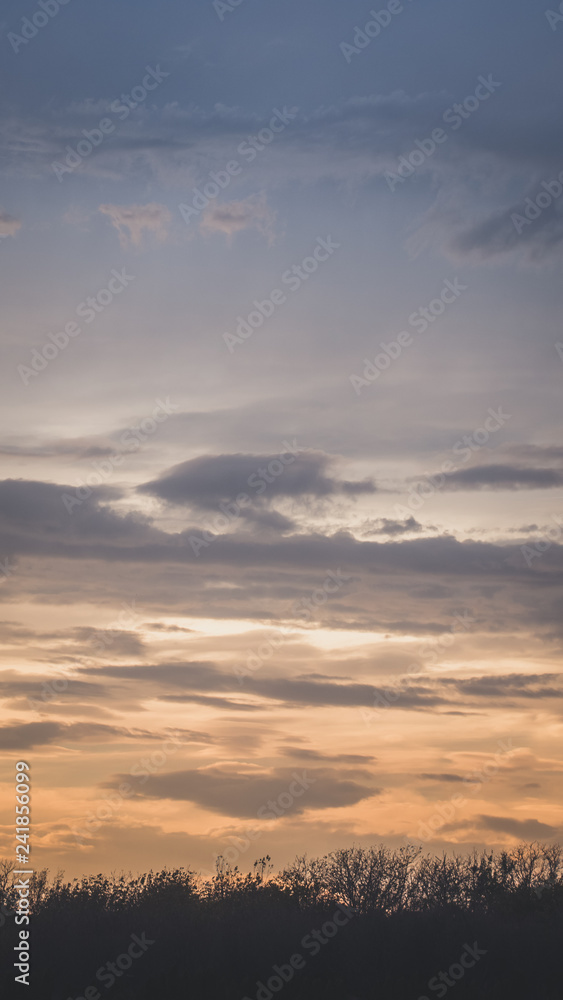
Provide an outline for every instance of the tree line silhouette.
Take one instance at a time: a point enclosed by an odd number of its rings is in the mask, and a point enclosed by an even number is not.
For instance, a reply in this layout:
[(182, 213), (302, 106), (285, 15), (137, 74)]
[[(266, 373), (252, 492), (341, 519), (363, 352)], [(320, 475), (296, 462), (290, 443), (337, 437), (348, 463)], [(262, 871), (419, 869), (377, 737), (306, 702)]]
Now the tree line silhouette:
[[(435, 856), (409, 845), (394, 851), (383, 846), (346, 848), (319, 858), (299, 857), (282, 872), (274, 873), (269, 856), (257, 860), (249, 874), (217, 857), (215, 874), (207, 879), (184, 867), (138, 875), (96, 874), (65, 882), (62, 872), (51, 879), (46, 869), (30, 877), (31, 984), (24, 995), (42, 1000), (94, 1000), (108, 993), (125, 1000), (185, 1000), (267, 1000), (279, 994), (290, 1000), (423, 1000), (451, 994), (453, 1000), (561, 1000), (559, 954), (563, 928), (563, 847), (533, 843), (507, 851)], [(0, 864), (0, 949), (3, 979), (13, 985), (16, 932), (12, 912), (17, 902), (11, 863)], [(459, 958), (466, 948), (482, 957), (458, 974)]]

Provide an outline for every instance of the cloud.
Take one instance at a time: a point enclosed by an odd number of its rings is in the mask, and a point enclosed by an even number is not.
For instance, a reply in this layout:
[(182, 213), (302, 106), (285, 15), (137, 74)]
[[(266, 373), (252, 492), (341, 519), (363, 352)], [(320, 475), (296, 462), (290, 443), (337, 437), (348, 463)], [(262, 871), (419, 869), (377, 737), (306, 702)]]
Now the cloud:
[(560, 253), (563, 245), (563, 210), (555, 203), (543, 210), (540, 216), (529, 224), (526, 220), (516, 228), (514, 217), (523, 218), (524, 201), (496, 212), (477, 224), (463, 229), (452, 238), (450, 246), (454, 254), (484, 260), (508, 254), (521, 249), (530, 261), (536, 262), (551, 255)]
[[(191, 617), (261, 622), (265, 642), (268, 630), (285, 624), (295, 627), (299, 602), (309, 601), (329, 572), (342, 571), (344, 583), (324, 605), (313, 605), (312, 622), (334, 629), (430, 636), (449, 631), (456, 613), (465, 608), (478, 623), (479, 632), (504, 634), (509, 645), (520, 635), (552, 643), (561, 627), (557, 604), (563, 580), (563, 546), (555, 543), (529, 568), (521, 552), (526, 536), (503, 542), (459, 540), (450, 535), (416, 535), (394, 538), (361, 539), (329, 522), (344, 508), (341, 477), (315, 468), (312, 482), (329, 498), (296, 494), (282, 499), (293, 519), (305, 522), (289, 534), (272, 524), (253, 531), (250, 520), (216, 535), (211, 509), (186, 500), (187, 515), (177, 506), (172, 523), (165, 507), (161, 524), (134, 509), (134, 497), (101, 486), (69, 515), (62, 497), (75, 494), (75, 488), (23, 480), (0, 481), (0, 558), (9, 560), (14, 572), (0, 590), (0, 602), (24, 599), (31, 587), (36, 600), (77, 606), (104, 594), (104, 607), (120, 608), (124, 596), (135, 597), (145, 619), (175, 614), (180, 624), (189, 607)], [(283, 657), (309, 657), (311, 663), (319, 654), (313, 641), (298, 632), (284, 647)], [(217, 487), (204, 478), (195, 491), (198, 504), (215, 503)], [(391, 672), (407, 669), (412, 660), (412, 647), (397, 649)], [(86, 654), (75, 633), (64, 652), (78, 660)], [(200, 646), (190, 660), (217, 656), (208, 647)], [(191, 542), (204, 536), (208, 543), (198, 559)], [(277, 513), (258, 497), (250, 511)], [(318, 509), (326, 520), (312, 527), (308, 522)], [(205, 691), (203, 697), (224, 696), (224, 691)], [(35, 659), (41, 659), (41, 642), (34, 643)], [(386, 658), (392, 643), (376, 651)], [(305, 467), (305, 483), (310, 484), (311, 468)], [(449, 660), (440, 647), (439, 660)], [(101, 624), (113, 620), (104, 613)], [(236, 647), (242, 656), (242, 640)]]
[(175, 633), (186, 634), (194, 634), (194, 629), (173, 625), (155, 622), (144, 623), (143, 627), (154, 632), (161, 632), (173, 634)]
[[(169, 737), (169, 732), (152, 732), (145, 729), (131, 729), (103, 724), (79, 721), (68, 724), (51, 721), (11, 724), (0, 727), (0, 749), (8, 750), (15, 749), (21, 750), (41, 746), (57, 744), (61, 741), (76, 743), (91, 743), (130, 740), (137, 742), (148, 741), (161, 741)], [(215, 741), (207, 732), (174, 729), (174, 735), (184, 744), (206, 745)]]
[(56, 722), (39, 722), (7, 725), (0, 727), (0, 748), (6, 750), (16, 749), (20, 750), (55, 744), (62, 740), (66, 742), (105, 742), (117, 739), (131, 739), (136, 740), (140, 738), (152, 740), (159, 737), (145, 731), (136, 730), (132, 731), (117, 727), (102, 724), (79, 722), (67, 725)]
[(479, 825), (483, 828), (498, 833), (507, 833), (523, 841), (532, 841), (560, 836), (562, 829), (539, 821), (533, 818), (523, 820), (519, 820), (506, 817), (496, 817), (482, 814), (479, 818)]
[(241, 508), (240, 515), (243, 520), (251, 531), (277, 532), (283, 534), (297, 530), (298, 526), (297, 522), (274, 510), (269, 510), (250, 508)]
[(377, 759), (371, 755), (353, 754), (335, 754), (337, 755), (324, 754), (314, 750), (291, 746), (281, 748), (280, 752), (282, 756), (286, 756), (297, 759), (307, 761), (320, 761), (341, 764), (354, 765), (352, 764), (365, 765)]
[(366, 537), (370, 537), (374, 535), (385, 535), (392, 536), (404, 534), (410, 532), (414, 532), (418, 533), (425, 528), (412, 516), (401, 522), (387, 518), (381, 518), (369, 521), (364, 524), (362, 531), (362, 535)]
[(524, 443), (515, 443), (507, 446), (504, 450), (507, 453), (531, 464), (542, 464), (548, 462), (563, 461), (563, 447), (558, 445), (546, 445), (542, 446), (534, 444)]
[[(358, 683), (335, 683), (332, 678), (284, 677), (246, 677), (242, 690), (238, 676), (215, 669), (211, 663), (190, 662), (126, 667), (114, 665), (82, 668), (80, 672), (89, 677), (99, 676), (106, 681), (110, 678), (138, 683), (137, 692), (147, 698), (158, 697), (160, 701), (178, 702), (215, 703), (219, 694), (240, 694), (244, 690), (245, 695), (283, 703), (288, 706), (345, 707), (373, 707), (380, 692), (373, 685)], [(402, 709), (420, 709), (453, 704), (447, 697), (447, 692), (441, 694), (430, 688), (412, 684), (400, 690), (397, 706)], [(246, 703), (241, 706), (229, 699), (227, 707), (248, 709)]]
[[(44, 676), (35, 676), (30, 679), (14, 671), (2, 671), (0, 675), (0, 695), (2, 699), (27, 697), (42, 707), (46, 707), (50, 700), (44, 698), (45, 691), (44, 686), (46, 682)], [(65, 699), (75, 700), (81, 698), (106, 697), (109, 690), (101, 685), (79, 680), (74, 678), (64, 678), (64, 693)], [(53, 678), (56, 682), (62, 679), (58, 676)], [(57, 693), (54, 688), (52, 690), (56, 697)]]
[(119, 234), (121, 246), (126, 249), (129, 245), (140, 247), (143, 240), (143, 234), (145, 230), (154, 233), (157, 239), (162, 242), (166, 239), (171, 221), (171, 214), (167, 207), (161, 204), (151, 203), (144, 205), (138, 205), (122, 206), (110, 204), (103, 204), (99, 206), (99, 211), (108, 216)]
[(277, 497), (329, 497), (339, 493), (355, 494), (376, 492), (376, 486), (370, 481), (355, 483), (340, 480), (328, 474), (332, 459), (324, 453), (309, 451), (287, 456), (284, 464), (278, 455), (247, 455), (243, 454), (211, 456), (205, 455), (180, 464), (163, 473), (158, 479), (138, 487), (138, 492), (156, 496), (170, 503), (190, 505), (209, 510), (229, 501), (245, 491), (253, 499)]
[[(139, 696), (173, 702), (218, 703), (218, 695), (244, 695), (282, 703), (287, 706), (334, 707), (381, 707), (381, 691), (374, 685), (349, 681), (337, 681), (333, 677), (320, 675), (303, 675), (291, 677), (245, 676), (243, 689), (237, 675), (219, 670), (212, 663), (195, 661), (131, 666), (99, 665), (81, 668), (79, 672), (88, 678), (101, 677), (106, 683), (111, 679), (136, 683)], [(385, 691), (396, 693), (387, 699), (390, 709), (407, 710), (446, 709), (457, 708), (460, 703), (478, 705), (480, 700), (510, 703), (513, 698), (533, 700), (563, 697), (563, 690), (558, 684), (561, 679), (557, 674), (518, 674), (462, 678), (443, 678), (421, 674), (385, 683)], [(250, 707), (229, 699), (228, 708)]]
[[(560, 254), (563, 235), (563, 210), (554, 204), (519, 235), (511, 216), (521, 213), (527, 195), (536, 196), (543, 180), (550, 182), (557, 174), (563, 154), (563, 144), (547, 115), (537, 117), (537, 106), (521, 109), (518, 121), (502, 119), (502, 128), (495, 126), (501, 105), (496, 97), (489, 105), (418, 168), (418, 175), (432, 184), (438, 195), (412, 243), (434, 240), (456, 256), (475, 256), (481, 260), (522, 249), (524, 258), (536, 261)], [(368, 183), (397, 168), (398, 158), (411, 150), (416, 136), (427, 135), (443, 123), (443, 114), (460, 96), (460, 92), (429, 91), (411, 94), (397, 89), (389, 93), (356, 96), (295, 115), (284, 132), (276, 138), (276, 157), (261, 157), (253, 168), (262, 187), (285, 185), (289, 179), (309, 184), (329, 179), (346, 186)], [(161, 109), (144, 107), (142, 134), (136, 111), (120, 127), (119, 133), (82, 164), (83, 173), (115, 179), (148, 175), (176, 188), (188, 173), (195, 183), (205, 184), (211, 170), (224, 168), (240, 141), (268, 126), (270, 117), (219, 104), (209, 111), (194, 107), (182, 107), (176, 102)], [(60, 148), (83, 126), (92, 126), (100, 113), (92, 102), (74, 103), (64, 109), (48, 109), (43, 116), (12, 121), (3, 133), (6, 170), (50, 171), (53, 157), (60, 155)], [(223, 233), (229, 240), (242, 229), (255, 228), (272, 240), (274, 215), (266, 204), (264, 194), (242, 200), (208, 205), (199, 219), (202, 233)], [(487, 217), (476, 223), (474, 176), (483, 173), (488, 177), (487, 191), (493, 208)], [(497, 208), (509, 185), (516, 191), (521, 188), (521, 198), (508, 207)], [(119, 223), (120, 238), (127, 240), (126, 223)], [(139, 245), (141, 235), (136, 228), (130, 242)], [(530, 174), (537, 178), (537, 188), (530, 188)]]
[(467, 780), (463, 776), (451, 773), (421, 773), (418, 777), (425, 780), (443, 783), (462, 783)]
[[(358, 541), (351, 533), (342, 530), (334, 532), (301, 532), (285, 537), (255, 537), (249, 533), (212, 534), (194, 582), (194, 600), (200, 601), (202, 580), (221, 566), (224, 573), (229, 566), (239, 582), (248, 576), (250, 583), (257, 567), (269, 574), (269, 586), (274, 588), (280, 573), (293, 574), (292, 593), (302, 596), (305, 575), (318, 585), (320, 573), (339, 569), (363, 574), (365, 595), (379, 585), (388, 585), (390, 573), (402, 578), (411, 590), (416, 576), (450, 586), (452, 579), (474, 585), (494, 580), (529, 581), (540, 573), (543, 587), (560, 585), (563, 574), (563, 546), (553, 544), (543, 558), (541, 568), (526, 566), (520, 545), (457, 539), (449, 534), (397, 541)], [(189, 539), (200, 529), (191, 525), (182, 530), (168, 532), (156, 527), (152, 519), (137, 511), (120, 514), (109, 505), (121, 493), (112, 487), (97, 487), (89, 498), (68, 513), (62, 498), (77, 493), (72, 487), (32, 481), (0, 480), (0, 554), (95, 560), (99, 563), (185, 565), (197, 562)], [(226, 464), (208, 456), (175, 467), (161, 479), (144, 485), (140, 490), (180, 504), (196, 505), (205, 511), (222, 496), (237, 496), (231, 490), (251, 468), (259, 475), (261, 467), (249, 463), (249, 456), (229, 456)], [(325, 474), (325, 457), (305, 452), (272, 483), (263, 485), (279, 495), (297, 498), (305, 496), (332, 497), (352, 487), (374, 493), (373, 483), (349, 484)], [(331, 603), (332, 614), (337, 612), (340, 597)], [(350, 614), (358, 609), (357, 598)]]
[[(263, 773), (237, 773), (233, 770), (215, 766), (204, 770), (186, 770), (154, 775), (148, 778), (142, 789), (136, 789), (136, 797), (140, 798), (190, 801), (201, 807), (226, 816), (243, 818), (256, 817), (260, 809), (286, 792), (294, 801), (285, 810), (295, 815), (313, 809), (337, 808), (358, 803), (381, 792), (369, 784), (371, 776), (367, 771), (358, 770), (353, 777), (341, 776), (337, 770), (326, 768), (311, 769), (300, 773), (279, 767)], [(103, 784), (104, 789), (118, 787), (128, 776), (116, 775), (111, 781)]]
[(204, 234), (224, 233), (230, 241), (236, 233), (249, 229), (255, 229), (267, 238), (269, 243), (273, 243), (276, 214), (268, 205), (265, 194), (257, 196), (251, 196), (243, 200), (220, 204), (212, 203), (203, 212), (200, 222), (200, 231)]
[(10, 236), (14, 236), (21, 227), (21, 221), (5, 212), (4, 210), (0, 208), (0, 239)]
[(502, 699), (508, 699), (516, 697), (524, 697), (530, 699), (563, 698), (563, 689), (554, 685), (561, 681), (561, 676), (557, 674), (511, 674), (508, 675), (487, 676), (461, 679), (446, 679), (442, 682), (447, 686), (454, 686), (460, 694), (469, 696)]
[(491, 464), (462, 469), (448, 475), (444, 484), (444, 489), (455, 489), (478, 490), (484, 489), (501, 490), (545, 489), (557, 487), (563, 485), (563, 471), (555, 469), (541, 468), (531, 468), (500, 464)]
[(137, 658), (142, 659), (145, 652), (145, 646), (138, 634), (134, 631), (116, 628), (106, 628), (78, 627), (73, 630), (79, 641), (84, 643), (87, 647), (94, 648), (99, 656), (113, 658)]
[(65, 542), (72, 548), (79, 541), (92, 544), (95, 540), (111, 544), (120, 537), (123, 543), (127, 538), (147, 541), (150, 537), (150, 521), (139, 514), (119, 516), (102, 504), (106, 500), (113, 499), (120, 494), (116, 488), (107, 486), (97, 487), (88, 501), (76, 506), (70, 515), (64, 504), (63, 496), (76, 496), (76, 488), (60, 487), (50, 483), (18, 480), (5, 480), (0, 482), (0, 541), (5, 543), (9, 550), (35, 548), (38, 553), (58, 535), (60, 544)]
[(21, 442), (21, 439), (16, 439), (13, 443), (8, 441), (4, 442), (0, 441), (0, 455), (7, 457), (30, 457), (44, 459), (62, 456), (75, 458), (81, 460), (104, 457), (116, 452), (115, 447), (99, 438), (92, 437), (88, 438), (79, 438), (56, 439), (44, 441), (38, 440)]

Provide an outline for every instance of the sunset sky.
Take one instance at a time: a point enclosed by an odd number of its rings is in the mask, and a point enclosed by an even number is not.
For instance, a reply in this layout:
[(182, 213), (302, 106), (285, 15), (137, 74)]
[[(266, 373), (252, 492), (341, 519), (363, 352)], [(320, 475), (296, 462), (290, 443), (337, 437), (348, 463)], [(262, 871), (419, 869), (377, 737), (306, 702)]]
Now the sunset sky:
[(34, 865), (82, 872), (184, 865), (209, 872), (220, 852), (244, 868), (268, 852), (277, 868), (299, 853), (319, 854), (347, 845), (419, 843), (439, 852), (561, 836), (563, 505), (561, 266), (563, 243), (563, 151), (559, 109), (563, 56), (563, 15), (531, 0), (405, 0), (371, 8), (358, 0), (240, 0), (227, 3), (134, 0), (29, 4), (5, 0), (1, 19), (0, 275), (2, 294), (0, 557), (2, 800), (0, 854), (13, 854), (12, 763), (25, 759), (32, 769)]

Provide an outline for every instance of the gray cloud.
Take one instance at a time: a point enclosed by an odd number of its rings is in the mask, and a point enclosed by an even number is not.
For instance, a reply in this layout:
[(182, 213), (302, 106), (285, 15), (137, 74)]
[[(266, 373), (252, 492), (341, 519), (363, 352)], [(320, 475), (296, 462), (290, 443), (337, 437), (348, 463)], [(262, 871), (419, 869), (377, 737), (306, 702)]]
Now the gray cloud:
[[(132, 512), (122, 516), (95, 493), (69, 516), (61, 500), (66, 486), (12, 480), (0, 483), (0, 551), (18, 568), (17, 558), (33, 559), (41, 594), (56, 595), (56, 601), (76, 602), (79, 581), (81, 598), (101, 587), (117, 608), (124, 597), (137, 596), (146, 616), (185, 610), (187, 601), (194, 615), (256, 620), (274, 625), (292, 620), (288, 603), (310, 598), (328, 571), (340, 570), (350, 578), (329, 601), (314, 611), (315, 620), (335, 628), (405, 632), (412, 628), (419, 634), (447, 631), (455, 614), (465, 607), (477, 612), (484, 631), (557, 631), (556, 595), (563, 582), (563, 547), (555, 544), (529, 569), (521, 552), (523, 537), (516, 544), (461, 540), (445, 535), (379, 541), (357, 540), (349, 531), (295, 533), (281, 537), (247, 530), (213, 537), (198, 561), (189, 540), (202, 529), (179, 526), (169, 532), (158, 528), (149, 518)], [(0, 587), (0, 601), (10, 599), (29, 583), (15, 570), (6, 586)], [(167, 567), (156, 590), (151, 584), (152, 574), (138, 573), (140, 567)], [(519, 587), (532, 585), (541, 582), (522, 609)], [(75, 648), (61, 651), (76, 656), (84, 655), (74, 636)], [(38, 560), (50, 559), (48, 575), (42, 574)], [(403, 619), (405, 594), (410, 602), (411, 614)], [(204, 489), (198, 483), (200, 502), (209, 502)], [(107, 574), (107, 565), (119, 566), (118, 573)], [(197, 567), (197, 573), (186, 573), (186, 567)], [(400, 661), (408, 667), (406, 652)], [(384, 610), (374, 616), (374, 606)]]
[(64, 440), (57, 440), (28, 444), (18, 443), (0, 442), (0, 456), (18, 458), (25, 457), (47, 459), (60, 456), (81, 459), (86, 459), (104, 457), (114, 452), (115, 448), (109, 444), (101, 443), (96, 439), (78, 438)]
[[(366, 180), (396, 167), (398, 157), (412, 149), (415, 136), (429, 133), (443, 122), (442, 115), (450, 105), (462, 96), (459, 92), (429, 91), (412, 95), (396, 88), (390, 92), (354, 96), (297, 114), (276, 140), (276, 161), (262, 164), (262, 175), (279, 182), (292, 178), (310, 181), (328, 178), (343, 180)], [(83, 172), (116, 178), (142, 170), (170, 179), (197, 162), (202, 176), (235, 157), (238, 143), (268, 125), (271, 115), (252, 114), (238, 108), (218, 104), (210, 111), (173, 104), (160, 111), (134, 111), (115, 135), (80, 166)], [(460, 147), (466, 164), (471, 156), (477, 167), (486, 158), (501, 171), (511, 167), (529, 175), (531, 166), (551, 166), (563, 152), (562, 144), (545, 125), (543, 129), (531, 114), (527, 130), (513, 121), (501, 132), (487, 121), (490, 112), (480, 111), (469, 128), (461, 129), (455, 138), (422, 165), (422, 171), (440, 179), (459, 172)], [(66, 142), (73, 140), (78, 129), (99, 121), (102, 108), (91, 103), (44, 112), (43, 118), (12, 119), (3, 129), (6, 165), (15, 168), (48, 170)], [(528, 141), (529, 129), (534, 130), (535, 142)], [(28, 151), (33, 136), (33, 157)]]
[(37, 722), (7, 725), (0, 727), (0, 747), (5, 750), (24, 749), (55, 744), (61, 741), (74, 743), (105, 742), (126, 739), (136, 740), (140, 738), (150, 740), (159, 738), (154, 734), (140, 730), (129, 730), (118, 727), (95, 723), (78, 722), (67, 725), (57, 722), (45, 721)]
[[(191, 662), (138, 666), (101, 665), (80, 668), (83, 675), (138, 683), (137, 694), (140, 699), (156, 697), (163, 701), (204, 703), (234, 709), (251, 710), (257, 706), (244, 701), (240, 704), (232, 698), (234, 694), (258, 697), (290, 706), (341, 707), (377, 707), (381, 700), (381, 691), (377, 686), (349, 681), (340, 681), (324, 675), (287, 677), (247, 676), (242, 688), (236, 675), (221, 671), (210, 663)], [(557, 686), (562, 678), (557, 674), (512, 674), (493, 677), (481, 676), (460, 679), (434, 676), (415, 676), (384, 684), (386, 692), (394, 691), (396, 696), (387, 698), (388, 706), (399, 710), (456, 709), (460, 700), (467, 704), (468, 699), (474, 699), (477, 705), (481, 699), (507, 704), (514, 698), (534, 700), (563, 697), (563, 687)], [(220, 695), (230, 695), (222, 706)]]
[(519, 820), (506, 817), (498, 817), (486, 815), (480, 815), (479, 820), (482, 828), (498, 833), (507, 833), (522, 840), (532, 841), (560, 836), (562, 830), (532, 818), (523, 820)]
[(425, 780), (443, 783), (463, 783), (465, 780), (464, 776), (451, 773), (421, 773), (418, 777)]
[[(373, 706), (379, 692), (375, 686), (353, 683), (335, 683), (329, 678), (324, 679), (247, 677), (242, 689), (235, 674), (224, 673), (208, 664), (188, 663), (126, 667), (115, 666), (82, 668), (82, 672), (90, 676), (97, 676), (141, 682), (147, 684), (147, 698), (153, 689), (159, 692), (158, 697), (164, 701), (202, 701), (202, 692), (210, 693), (205, 703), (216, 702), (216, 694), (241, 692), (290, 705), (328, 706), (339, 707), (360, 707)], [(400, 707), (420, 709), (448, 703), (446, 698), (432, 691), (413, 685), (401, 693)], [(167, 688), (177, 688), (173, 695), (167, 693)], [(229, 707), (237, 707), (235, 702), (229, 701)]]
[[(30, 678), (11, 672), (5, 671), (0, 674), (0, 695), (1, 699), (27, 697), (41, 705), (44, 692), (43, 684), (47, 683), (44, 677), (37, 676)], [(105, 696), (109, 693), (107, 688), (102, 685), (72, 678), (65, 678), (64, 695), (65, 699), (74, 700), (82, 698), (99, 698)], [(52, 700), (57, 700), (62, 697), (62, 693), (57, 694), (55, 689), (51, 687), (54, 696)], [(62, 678), (57, 675), (50, 676), (49, 680), (59, 682)], [(44, 702), (46, 708), (51, 698)]]
[(281, 755), (305, 761), (319, 761), (330, 763), (346, 765), (365, 765), (377, 759), (371, 755), (353, 754), (334, 754), (336, 755), (325, 754), (309, 749), (292, 746), (280, 748)]
[[(368, 784), (371, 777), (367, 771), (357, 770), (354, 778), (343, 776), (336, 770), (313, 768), (301, 773), (278, 767), (266, 773), (236, 773), (232, 770), (215, 767), (207, 770), (187, 770), (150, 776), (142, 788), (136, 789), (137, 798), (189, 801), (222, 815), (240, 817), (256, 817), (259, 809), (293, 786), (301, 791), (287, 811), (296, 814), (315, 809), (336, 808), (354, 804), (378, 794), (380, 790)], [(121, 782), (127, 779), (127, 775), (117, 775), (112, 781), (102, 784), (106, 788), (118, 787)], [(305, 783), (310, 782), (310, 788), (295, 782), (303, 774)]]
[[(526, 254), (533, 261), (539, 261), (545, 257), (560, 253), (563, 242), (563, 211), (555, 203), (543, 210), (540, 216), (529, 225), (520, 225), (516, 228), (513, 217), (517, 215), (522, 219), (525, 202), (523, 198), (520, 202), (493, 214), (483, 221), (458, 233), (451, 241), (450, 245), (455, 254), (471, 256), (484, 260), (504, 255), (519, 250)], [(531, 195), (538, 195), (536, 189)]]
[(425, 528), (412, 516), (403, 521), (398, 521), (387, 518), (381, 518), (367, 522), (363, 527), (362, 534), (367, 537), (378, 535), (396, 536), (412, 532), (418, 533)]
[[(172, 503), (193, 505), (205, 509), (213, 509), (245, 492), (253, 499), (277, 497), (328, 497), (340, 493), (354, 494), (375, 492), (375, 485), (370, 481), (355, 483), (340, 480), (328, 474), (332, 459), (322, 452), (299, 452), (290, 463), (291, 455), (285, 453), (287, 463), (284, 468), (278, 455), (232, 455), (202, 456), (180, 464), (165, 472), (158, 479), (138, 487), (138, 491), (158, 497)], [(267, 467), (276, 462), (271, 471)]]
[(530, 699), (563, 698), (563, 688), (554, 685), (562, 682), (563, 676), (559, 674), (509, 674), (511, 675), (487, 676), (462, 679), (444, 679), (443, 684), (447, 686), (455, 687), (460, 694), (478, 697), (506, 699), (517, 697), (524, 697)]
[(256, 509), (254, 506), (240, 509), (239, 515), (242, 520), (250, 530), (263, 530), (267, 532), (278, 532), (282, 534), (294, 531), (298, 529), (298, 523), (277, 511), (264, 509)]
[(459, 470), (448, 475), (444, 485), (444, 489), (465, 489), (469, 490), (490, 489), (504, 490), (537, 489), (548, 489), (563, 485), (563, 472), (557, 469), (537, 468), (530, 468), (499, 464), (475, 466)]
[(64, 504), (63, 495), (76, 499), (76, 488), (41, 482), (18, 480), (5, 480), (0, 483), (0, 540), (5, 543), (7, 551), (28, 551), (45, 552), (50, 549), (52, 540), (57, 537), (58, 543), (72, 549), (79, 541), (89, 544), (102, 541), (106, 544), (116, 543), (118, 539), (123, 543), (143, 540), (147, 542), (150, 537), (150, 521), (139, 514), (128, 514), (121, 517), (104, 505), (104, 501), (112, 500), (119, 496), (119, 490), (109, 486), (102, 486), (93, 490), (91, 498), (76, 505), (70, 515)]
[(89, 650), (95, 649), (98, 656), (114, 658), (123, 657), (133, 657), (142, 658), (146, 650), (145, 644), (139, 635), (133, 631), (119, 628), (103, 628), (95, 629), (91, 627), (76, 627), (73, 631), (79, 641), (85, 644)]

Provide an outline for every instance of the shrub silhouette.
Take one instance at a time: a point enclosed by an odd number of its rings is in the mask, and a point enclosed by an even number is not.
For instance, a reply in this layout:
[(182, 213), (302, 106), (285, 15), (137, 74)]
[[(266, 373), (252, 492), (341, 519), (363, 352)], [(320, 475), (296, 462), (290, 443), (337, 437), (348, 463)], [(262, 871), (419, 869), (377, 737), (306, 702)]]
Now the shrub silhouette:
[[(218, 857), (214, 876), (205, 879), (185, 867), (138, 875), (96, 874), (66, 882), (60, 873), (50, 880), (46, 870), (31, 876), (31, 984), (25, 996), (42, 1000), (62, 1000), (105, 995), (109, 986), (96, 978), (97, 971), (126, 953), (134, 934), (153, 943), (124, 970), (117, 966), (111, 989), (115, 998), (185, 1000), (267, 1000), (278, 992), (275, 965), (285, 970), (284, 998), (291, 1000), (400, 1000), (443, 996), (455, 988), (454, 1000), (506, 1000), (561, 1000), (557, 955), (563, 929), (563, 848), (535, 843), (507, 851), (436, 857), (410, 846), (394, 851), (382, 846), (341, 849), (320, 858), (299, 857), (281, 873), (273, 873), (269, 855), (255, 862), (252, 872), (244, 873)], [(12, 984), (16, 930), (11, 913), (17, 902), (10, 862), (0, 863), (0, 897), (3, 919), (0, 935), (3, 977)], [(458, 962), (466, 945), (475, 946), (487, 953), (457, 981), (432, 979)], [(335, 913), (348, 915), (330, 938), (321, 928), (332, 926)], [(315, 954), (306, 943), (316, 931), (324, 942)], [(293, 954), (303, 957), (304, 966), (295, 972), (288, 963)]]

